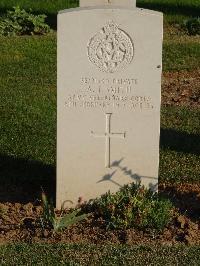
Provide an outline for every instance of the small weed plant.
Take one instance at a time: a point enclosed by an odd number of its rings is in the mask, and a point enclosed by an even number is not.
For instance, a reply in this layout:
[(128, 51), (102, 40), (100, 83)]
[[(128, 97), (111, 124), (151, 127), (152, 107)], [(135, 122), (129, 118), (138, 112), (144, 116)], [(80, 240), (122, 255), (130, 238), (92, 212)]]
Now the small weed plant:
[(169, 200), (160, 198), (157, 193), (153, 193), (151, 190), (147, 189), (140, 185), (132, 184), (131, 185), (127, 185), (121, 188), (117, 193), (113, 194), (109, 192), (103, 195), (99, 198), (91, 202), (92, 206), (98, 216), (101, 216), (106, 222), (107, 228), (112, 229), (121, 229), (136, 228), (144, 230), (145, 229), (151, 229), (161, 231), (169, 223), (172, 216), (172, 204)]
[(52, 201), (48, 201), (46, 196), (45, 193), (42, 193), (42, 198), (43, 212), (41, 220), (42, 226), (44, 228), (48, 227), (53, 229), (56, 232), (68, 227), (78, 222), (83, 220), (83, 219), (87, 218), (88, 215), (86, 214), (82, 214), (78, 216), (77, 215), (80, 211), (80, 209), (73, 210), (73, 211), (69, 213), (64, 215), (64, 211), (62, 208), (60, 216), (57, 216), (57, 215), (54, 209), (53, 203)]
[(186, 20), (185, 19), (183, 26), (186, 31), (189, 35), (200, 35), (200, 18), (191, 18)]
[(34, 15), (29, 12), (26, 11), (17, 6), (16, 8), (15, 6), (13, 11), (8, 11), (6, 16), (5, 17), (0, 19), (0, 35), (5, 36), (29, 35), (33, 35), (35, 34), (39, 35), (43, 35), (50, 32), (50, 28), (45, 22), (46, 15)]

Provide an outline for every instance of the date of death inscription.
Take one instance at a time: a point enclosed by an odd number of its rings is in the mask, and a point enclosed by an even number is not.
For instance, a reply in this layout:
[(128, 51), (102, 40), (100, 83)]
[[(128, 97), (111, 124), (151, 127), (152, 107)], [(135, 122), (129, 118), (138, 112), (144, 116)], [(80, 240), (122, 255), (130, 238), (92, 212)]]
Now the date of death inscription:
[(142, 95), (135, 95), (135, 89), (138, 83), (137, 79), (129, 79), (131, 78), (123, 79), (107, 79), (85, 78), (81, 78), (80, 82), (80, 86), (78, 90), (74, 90), (66, 96), (65, 101), (65, 108), (75, 108), (92, 109), (96, 108), (105, 109), (110, 108), (114, 109), (145, 110), (152, 110), (154, 107), (150, 96)]

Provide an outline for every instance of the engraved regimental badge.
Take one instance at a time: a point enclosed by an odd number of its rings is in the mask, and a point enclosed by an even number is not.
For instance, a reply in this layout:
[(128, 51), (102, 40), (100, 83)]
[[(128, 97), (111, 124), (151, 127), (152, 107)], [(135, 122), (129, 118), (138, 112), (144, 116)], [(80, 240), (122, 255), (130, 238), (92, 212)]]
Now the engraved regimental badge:
[(94, 65), (98, 67), (100, 71), (109, 73), (113, 73), (131, 63), (134, 55), (134, 45), (129, 35), (118, 27), (113, 21), (109, 21), (95, 36), (91, 38), (88, 44), (88, 58)]

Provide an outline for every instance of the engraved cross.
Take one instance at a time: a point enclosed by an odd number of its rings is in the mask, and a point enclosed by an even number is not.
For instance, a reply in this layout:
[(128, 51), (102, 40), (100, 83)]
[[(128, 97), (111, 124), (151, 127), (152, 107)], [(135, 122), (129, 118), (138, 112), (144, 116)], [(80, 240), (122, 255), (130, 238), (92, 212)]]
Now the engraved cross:
[(111, 117), (112, 113), (106, 113), (106, 124), (105, 133), (101, 134), (97, 134), (92, 131), (91, 132), (92, 136), (101, 138), (104, 137), (105, 139), (105, 166), (106, 168), (110, 168), (110, 158), (111, 142), (111, 138), (115, 137), (116, 138), (125, 138), (125, 132), (123, 133), (115, 133), (111, 132)]

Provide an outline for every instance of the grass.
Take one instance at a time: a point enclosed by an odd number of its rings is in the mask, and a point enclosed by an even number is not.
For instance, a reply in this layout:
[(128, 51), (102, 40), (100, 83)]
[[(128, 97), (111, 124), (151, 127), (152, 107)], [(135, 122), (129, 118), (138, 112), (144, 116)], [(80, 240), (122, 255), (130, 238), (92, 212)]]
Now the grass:
[(64, 265), (142, 265), (152, 265), (156, 266), (164, 265), (168, 266), (175, 265), (179, 265), (184, 266), (191, 265), (200, 266), (200, 246), (192, 247), (178, 246), (174, 247), (148, 246), (128, 246), (124, 245), (118, 246), (104, 245), (98, 246), (94, 245), (60, 244), (49, 245), (41, 244), (33, 244), (29, 245), (23, 244), (17, 244), (15, 245), (0, 246), (0, 264), (8, 266), (11, 265), (45, 265)]
[(185, 19), (193, 17), (198, 17), (200, 13), (200, 4), (199, 0), (138, 0), (137, 2), (137, 6), (149, 9), (160, 11), (164, 13), (164, 18), (165, 22), (167, 22), (171, 24), (182, 23)]
[(199, 42), (193, 41), (195, 42), (187, 43), (168, 41), (164, 42), (163, 57), (163, 67), (164, 71), (167, 70), (191, 70), (199, 67), (200, 66), (199, 61), (200, 63), (200, 40), (199, 38)]
[(41, 187), (51, 194), (55, 194), (55, 165), (56, 143), (56, 41), (55, 35), (42, 37), (0, 38), (1, 55), (0, 56), (0, 69), (1, 73), (0, 82), (0, 110), (1, 114), (0, 125), (0, 171), (1, 181), (3, 185), (0, 189), (0, 201), (8, 200), (12, 201), (19, 200), (26, 201), (35, 200), (40, 195)]
[(47, 163), (55, 163), (55, 141), (56, 119), (56, 40), (54, 34), (44, 37), (1, 38), (0, 43), (1, 51), (0, 60), (0, 67), (2, 74), (0, 79), (1, 85), (1, 128), (0, 151), (9, 155), (13, 155), (24, 158), (28, 158), (31, 160), (38, 160)]
[(199, 134), (200, 130), (200, 124), (199, 120), (200, 114), (200, 109), (193, 109), (177, 107), (168, 107), (166, 108), (162, 108), (161, 117), (161, 138), (160, 145), (161, 149), (160, 156), (160, 181), (166, 182), (167, 181), (172, 183), (175, 182), (199, 182), (199, 171), (200, 159), (199, 155), (200, 147), (200, 138)]
[(182, 42), (176, 41), (178, 42), (170, 41), (166, 41), (165, 43), (164, 41), (163, 54), (163, 67), (164, 71), (167, 70), (191, 70), (200, 67), (200, 42), (195, 42), (197, 41), (191, 42)]
[(46, 14), (47, 16), (46, 22), (54, 29), (56, 29), (57, 21), (57, 14), (59, 10), (76, 7), (78, 6), (78, 1), (76, 0), (36, 0), (8, 0), (1, 0), (0, 3), (0, 14), (4, 15), (7, 11), (11, 9), (15, 6), (20, 6), (20, 8), (25, 8), (28, 12), (31, 8), (33, 14)]
[(41, 0), (37, 1), (33, 0), (8, 0), (10, 1), (5, 0), (1, 0), (0, 5), (0, 7), (1, 13), (5, 13), (6, 10), (10, 9), (14, 6), (19, 6), (22, 8), (26, 9), (30, 9), (31, 8), (35, 13), (42, 12), (48, 14), (52, 14), (56, 15), (58, 11), (64, 9), (73, 7), (77, 7), (79, 2), (78, 0), (59, 0), (53, 1), (55, 0)]
[[(54, 33), (47, 36), (0, 38), (0, 68), (1, 72), (0, 81), (0, 91), (1, 95), (0, 100), (1, 119), (0, 128), (0, 160), (1, 171), (0, 169), (1, 180), (4, 184), (0, 191), (0, 198), (5, 199), (5, 191), (17, 190), (14, 197), (12, 193), (6, 193), (6, 199), (13, 200), (24, 190), (26, 191), (31, 181), (33, 190), (38, 193), (30, 195), (32, 193), (23, 194), (25, 199), (30, 200), (34, 200), (40, 192), (40, 186), (45, 188), (51, 186), (51, 190), (54, 194), (56, 149), (56, 35)], [(198, 156), (199, 152), (199, 133), (200, 127), (198, 118), (200, 114), (199, 110), (172, 107), (162, 108), (161, 128), (160, 181), (179, 182), (189, 181), (194, 182), (199, 182), (199, 174), (198, 167), (200, 160)], [(199, 68), (200, 56), (200, 44), (196, 42), (187, 44), (183, 43), (166, 41), (164, 45), (164, 56), (163, 58), (164, 70), (179, 70), (186, 69), (191, 70)]]
[[(137, 6), (140, 7), (160, 11), (164, 13), (165, 23), (175, 24), (178, 23), (182, 23), (185, 19), (199, 16), (200, 12), (200, 5), (199, 0), (137, 0)], [(78, 0), (56, 0), (58, 1), (50, 0), (42, 0), (38, 1), (32, 0), (1, 0), (0, 5), (0, 13), (5, 14), (6, 10), (10, 9), (14, 6), (18, 5), (22, 8), (28, 9), (32, 9), (34, 13), (45, 13), (48, 17), (48, 21), (52, 26), (56, 27), (56, 15), (59, 10), (62, 10), (67, 8), (76, 7), (80, 4)]]
[[(0, 68), (2, 74), (0, 78), (1, 100), (1, 125), (0, 152), (11, 156), (15, 156), (32, 160), (37, 160), (49, 164), (55, 164), (55, 141), (56, 119), (56, 36), (54, 34), (43, 37), (24, 37), (0, 38)], [(189, 45), (173, 43), (173, 44), (168, 43), (164, 45), (164, 59), (163, 57), (164, 70), (181, 69), (187, 69), (192, 70), (199, 67), (200, 57), (200, 44), (196, 43)], [(164, 112), (163, 118), (169, 116)], [(171, 127), (175, 123), (171, 120)]]

